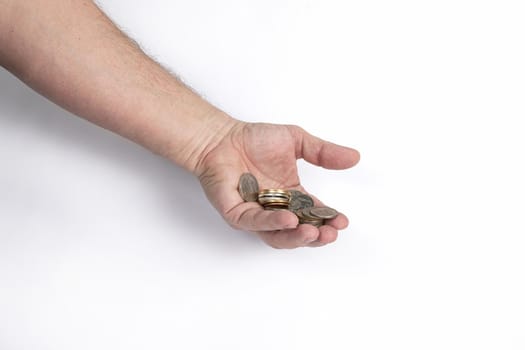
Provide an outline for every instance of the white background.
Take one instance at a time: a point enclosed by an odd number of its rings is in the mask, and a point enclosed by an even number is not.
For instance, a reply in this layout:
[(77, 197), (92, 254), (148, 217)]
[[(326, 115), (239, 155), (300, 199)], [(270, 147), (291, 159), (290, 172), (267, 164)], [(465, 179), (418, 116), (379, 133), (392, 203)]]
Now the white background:
[(335, 244), (320, 249), (272, 250), (248, 233), (232, 231), (208, 204), (195, 178), (174, 165), (121, 138), (70, 115), (27, 88), (4, 70), (0, 73), (0, 349), (425, 349), (525, 349), (525, 179), (524, 163), (525, 71), (525, 11), (521, 1), (323, 1), (319, 0), (213, 1), (134, 1), (99, 1), (115, 21), (152, 55), (219, 107), (242, 120), (298, 124), (318, 136), (359, 149), (363, 159), (356, 168), (336, 173), (300, 163), (302, 182), (310, 191), (349, 216), (352, 223)]

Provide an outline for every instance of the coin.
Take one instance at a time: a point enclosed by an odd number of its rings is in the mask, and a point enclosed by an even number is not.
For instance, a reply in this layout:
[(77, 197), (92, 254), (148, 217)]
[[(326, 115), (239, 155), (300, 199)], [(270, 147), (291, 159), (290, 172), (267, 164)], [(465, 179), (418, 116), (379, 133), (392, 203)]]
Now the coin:
[(322, 220), (314, 221), (299, 221), (299, 224), (308, 224), (314, 226), (318, 228), (324, 225), (324, 220), (320, 219)]
[(276, 205), (267, 205), (263, 207), (265, 208), (263, 209), (268, 210), (288, 210), (288, 206), (286, 205), (282, 206)]
[(290, 198), (289, 196), (280, 194), (260, 194), (259, 193), (258, 198), (281, 198), (287, 200), (291, 199)]
[(300, 224), (309, 224), (318, 227), (322, 226), (324, 223), (324, 219), (317, 217), (314, 216), (310, 214), (310, 210), (313, 208), (303, 208), (298, 210), (294, 213), (297, 215)]
[(241, 196), (245, 202), (257, 202), (259, 190), (259, 186), (256, 178), (250, 173), (245, 173), (241, 175), (238, 189)]
[(304, 208), (297, 210), (295, 213), (297, 217), (301, 220), (308, 221), (318, 221), (323, 219), (313, 216), (310, 213), (310, 209), (312, 208)]
[(290, 191), (292, 196), (291, 197), (289, 205), (289, 209), (295, 212), (296, 211), (300, 209), (307, 208), (315, 206), (314, 205), (313, 199), (309, 196), (299, 191)]
[(306, 207), (308, 208), (303, 208), (297, 211), (296, 214), (298, 216), (301, 218), (307, 219), (310, 220), (316, 220), (320, 219), (319, 217), (315, 216), (314, 216), (310, 213), (311, 207)]
[(291, 195), (289, 191), (281, 189), (264, 189), (260, 191), (259, 192), (259, 196), (277, 195), (280, 196), (291, 197)]
[(310, 209), (309, 213), (314, 216), (324, 219), (330, 219), (334, 218), (338, 215), (337, 211), (331, 208), (327, 207), (313, 207), (315, 208), (310, 208)]

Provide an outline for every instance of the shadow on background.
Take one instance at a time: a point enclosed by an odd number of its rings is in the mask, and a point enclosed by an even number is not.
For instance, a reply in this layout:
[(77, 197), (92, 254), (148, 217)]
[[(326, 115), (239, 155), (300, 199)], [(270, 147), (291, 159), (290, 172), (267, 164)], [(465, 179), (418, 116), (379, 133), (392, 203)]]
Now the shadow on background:
[[(8, 72), (0, 67), (0, 127), (15, 130), (31, 129), (40, 133), (67, 148), (78, 149), (82, 152), (94, 154), (98, 157), (103, 157), (143, 177), (158, 197), (166, 211), (163, 215), (181, 217), (194, 223), (195, 229), (192, 235), (185, 235), (184, 239), (200, 240), (199, 244), (208, 245), (212, 244), (226, 250), (238, 249), (240, 245), (254, 245), (255, 238), (246, 233), (234, 234), (207, 201), (198, 182), (193, 175), (167, 161), (152, 161), (152, 157), (158, 157), (139, 146), (119, 136), (72, 115), (36, 93)], [(183, 234), (174, 227), (174, 234)], [(180, 218), (172, 221), (175, 227)]]

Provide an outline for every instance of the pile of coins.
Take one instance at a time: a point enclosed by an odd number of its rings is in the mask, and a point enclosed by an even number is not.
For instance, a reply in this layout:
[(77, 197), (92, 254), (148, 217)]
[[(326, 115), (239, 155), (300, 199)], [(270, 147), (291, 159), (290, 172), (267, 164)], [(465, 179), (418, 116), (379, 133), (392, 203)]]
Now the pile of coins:
[(289, 191), (278, 189), (265, 189), (258, 192), (258, 202), (267, 210), (282, 210), (282, 209), (286, 210), (289, 208), (289, 204), (291, 199), (291, 195)]
[(312, 198), (306, 194), (296, 190), (272, 189), (266, 189), (260, 190), (256, 178), (250, 173), (244, 173), (240, 178), (238, 190), (241, 196), (245, 202), (257, 202), (264, 207), (265, 210), (289, 210), (297, 215), (300, 224), (309, 224), (318, 227), (322, 226), (326, 220), (334, 218), (338, 215), (337, 211), (328, 207), (316, 207)]

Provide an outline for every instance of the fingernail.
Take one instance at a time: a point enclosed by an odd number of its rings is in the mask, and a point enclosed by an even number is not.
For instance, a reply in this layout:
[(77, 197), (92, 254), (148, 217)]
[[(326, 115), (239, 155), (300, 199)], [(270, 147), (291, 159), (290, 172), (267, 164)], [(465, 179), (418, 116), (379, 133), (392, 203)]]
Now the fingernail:
[(314, 242), (317, 241), (317, 237), (307, 237), (304, 242), (305, 244), (309, 244)]

